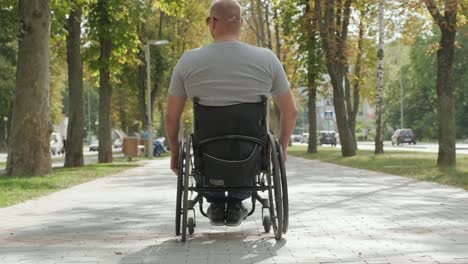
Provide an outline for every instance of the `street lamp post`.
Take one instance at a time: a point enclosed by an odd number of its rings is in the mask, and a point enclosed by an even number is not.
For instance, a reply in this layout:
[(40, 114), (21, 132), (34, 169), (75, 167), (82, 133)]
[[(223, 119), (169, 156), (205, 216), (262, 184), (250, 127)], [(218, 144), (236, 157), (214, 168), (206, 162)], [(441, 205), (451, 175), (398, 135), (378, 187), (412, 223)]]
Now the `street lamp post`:
[(7, 133), (8, 135), (7, 123), (8, 125), (8, 118), (6, 115), (3, 119), (4, 123), (4, 137), (6, 145), (7, 143), (8, 137)]
[(151, 40), (153, 41), (148, 41), (145, 47), (146, 66), (147, 68), (147, 97), (148, 125), (148, 137), (147, 156), (150, 157), (152, 156), (152, 126), (153, 128), (152, 119), (151, 92), (151, 87), (150, 66), (150, 46), (153, 45), (158, 46), (167, 45), (169, 42), (166, 40)]

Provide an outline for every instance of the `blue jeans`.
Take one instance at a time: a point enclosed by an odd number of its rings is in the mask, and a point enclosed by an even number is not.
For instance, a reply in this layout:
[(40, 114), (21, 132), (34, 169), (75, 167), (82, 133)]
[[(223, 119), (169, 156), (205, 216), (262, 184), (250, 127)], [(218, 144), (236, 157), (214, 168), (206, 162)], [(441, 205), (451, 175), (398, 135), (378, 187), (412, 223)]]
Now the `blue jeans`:
[(229, 202), (227, 203), (234, 202), (239, 202), (243, 201), (243, 200), (251, 197), (252, 193), (252, 191), (229, 191), (227, 195), (227, 197), (225, 192), (207, 192), (206, 198), (209, 203), (222, 203)]

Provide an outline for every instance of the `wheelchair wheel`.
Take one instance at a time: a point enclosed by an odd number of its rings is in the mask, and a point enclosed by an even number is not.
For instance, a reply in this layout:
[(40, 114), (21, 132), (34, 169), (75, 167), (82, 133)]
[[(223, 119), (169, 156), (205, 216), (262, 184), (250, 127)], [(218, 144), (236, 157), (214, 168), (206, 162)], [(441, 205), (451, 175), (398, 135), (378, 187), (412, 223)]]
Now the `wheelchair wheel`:
[(286, 233), (288, 229), (289, 221), (289, 207), (288, 190), (287, 179), (286, 175), (285, 164), (282, 150), (281, 145), (280, 145), (278, 140), (275, 141), (278, 154), (279, 164), (280, 168), (281, 180), (282, 193), (283, 207), (283, 234), (287, 234)]
[(283, 222), (283, 202), (281, 190), (281, 185), (280, 168), (278, 154), (274, 138), (270, 135), (269, 140), (271, 164), (269, 172), (268, 183), (270, 187), (268, 191), (269, 192), (270, 208), (270, 217), (272, 225), (276, 240), (280, 240), (282, 236)]
[(185, 243), (186, 239), (188, 217), (188, 189), (190, 173), (191, 165), (191, 158), (190, 154), (191, 146), (191, 138), (192, 137), (188, 136), (185, 141), (185, 159), (183, 179), (183, 198), (182, 225), (182, 236), (181, 240)]
[(266, 216), (264, 216), (263, 219), (262, 223), (264, 228), (265, 233), (269, 233), (271, 228), (271, 221), (270, 217)]
[(177, 186), (176, 207), (175, 226), (175, 230), (176, 236), (178, 236), (182, 233), (180, 232), (181, 226), (182, 204), (183, 183), (184, 169), (184, 161), (185, 155), (184, 150), (184, 146), (182, 142), (180, 142), (178, 148), (178, 165)]
[(189, 234), (192, 235), (194, 233), (195, 223), (194, 219), (195, 218), (192, 217), (188, 218), (188, 223), (187, 223)]

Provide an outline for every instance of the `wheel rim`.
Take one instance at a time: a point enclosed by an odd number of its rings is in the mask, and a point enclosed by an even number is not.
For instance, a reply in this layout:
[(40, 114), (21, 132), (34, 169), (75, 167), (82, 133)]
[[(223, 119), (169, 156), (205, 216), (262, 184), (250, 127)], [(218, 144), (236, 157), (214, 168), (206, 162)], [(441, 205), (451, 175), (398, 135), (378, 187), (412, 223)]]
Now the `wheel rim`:
[(188, 208), (188, 189), (190, 169), (190, 150), (191, 144), (190, 137), (187, 137), (185, 145), (185, 166), (183, 184), (184, 186), (183, 200), (182, 225), (182, 241), (186, 241), (187, 226)]
[(284, 159), (282, 149), (278, 141), (275, 141), (278, 152), (279, 163), (280, 167), (281, 179), (282, 194), (283, 210), (283, 235), (287, 232), (289, 224), (289, 206), (288, 193), (287, 178)]
[(181, 208), (183, 187), (182, 182), (183, 182), (184, 168), (184, 151), (183, 144), (179, 143), (178, 149), (179, 153), (178, 158), (178, 168), (177, 183), (176, 204), (176, 216), (175, 222), (176, 220), (175, 231), (177, 236), (181, 235), (180, 231), (181, 227)]
[[(271, 173), (273, 180), (273, 190), (271, 187), (269, 190), (270, 201), (272, 201), (270, 208), (271, 216), (273, 216), (272, 223), (273, 228), (275, 236), (277, 240), (281, 239), (283, 226), (283, 206), (281, 190), (281, 180), (280, 176), (279, 167), (278, 153), (276, 149), (275, 141), (270, 134), (270, 142), (271, 150), (270, 154), (272, 161), (272, 168)], [(274, 190), (274, 198), (272, 193)]]

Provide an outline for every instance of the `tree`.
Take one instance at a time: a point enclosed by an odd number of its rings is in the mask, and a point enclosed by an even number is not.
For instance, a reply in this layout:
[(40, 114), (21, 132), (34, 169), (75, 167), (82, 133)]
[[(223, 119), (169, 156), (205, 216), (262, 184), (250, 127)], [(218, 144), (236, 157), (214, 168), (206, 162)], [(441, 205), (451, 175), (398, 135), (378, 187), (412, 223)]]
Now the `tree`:
[(66, 153), (65, 156), (65, 167), (75, 167), (84, 165), (83, 152), (84, 105), (83, 90), (83, 72), (81, 56), (81, 26), (82, 8), (80, 4), (75, 0), (68, 18), (66, 27), (68, 32), (67, 39), (67, 57), (68, 69), (69, 99), (69, 119), (67, 131), (67, 140), (65, 146)]
[(344, 90), (344, 83), (347, 72), (347, 60), (345, 52), (346, 48), (352, 0), (337, 0), (325, 1), (322, 9), (322, 0), (315, 0), (315, 14), (319, 22), (319, 26), (322, 46), (325, 54), (327, 70), (330, 76), (333, 89), (333, 102), (336, 114), (337, 125), (341, 144), (342, 157), (347, 157), (356, 155), (356, 148), (353, 135), (349, 125), (349, 118), (346, 106)]
[(455, 129), (455, 113), (453, 95), (454, 90), (453, 85), (453, 65), (455, 49), (455, 41), (457, 30), (457, 20), (458, 0), (444, 0), (439, 1), (444, 10), (444, 16), (437, 6), (435, 0), (423, 0), (428, 10), (436, 23), (439, 27), (441, 32), (441, 38), (439, 44), (439, 48), (437, 52), (437, 85), (438, 107), (438, 112), (437, 116), (439, 129), (439, 148), (437, 164), (440, 167), (456, 166)]
[(318, 37), (318, 21), (311, 6), (311, 0), (305, 0), (305, 16), (307, 39), (306, 38), (307, 66), (307, 70), (308, 98), (307, 102), (308, 110), (309, 132), (308, 146), (307, 153), (317, 153), (317, 118), (316, 103), (318, 80), (321, 72), (320, 69), (320, 63), (322, 55), (319, 45), (320, 45)]
[(111, 28), (111, 23), (109, 11), (109, 1), (105, 0), (98, 0), (95, 7), (97, 16), (98, 16), (99, 26), (98, 35), (100, 47), (99, 66), (99, 119), (98, 134), (99, 146), (98, 163), (107, 163), (112, 162), (111, 121), (111, 111), (112, 89), (110, 81), (110, 62), (112, 51), (112, 39), (108, 29)]
[(48, 174), (52, 172), (49, 137), (52, 131), (50, 119), (49, 97), (49, 59), (50, 37), (50, 4), (48, 0), (20, 0), (18, 5), (20, 26), (18, 60), (16, 75), (16, 84), (9, 147), (7, 166), (7, 175)]
[(383, 105), (384, 85), (384, 2), (385, 1), (381, 0), (379, 4), (379, 9), (378, 13), (379, 21), (378, 54), (377, 76), (376, 89), (376, 125), (375, 148), (375, 154), (381, 154), (384, 152), (383, 147), (383, 128), (382, 109)]

